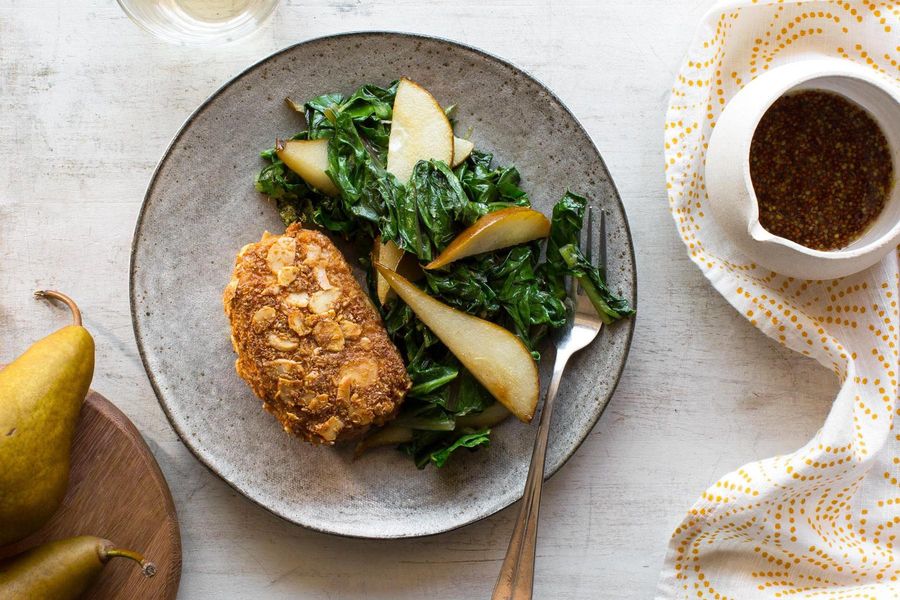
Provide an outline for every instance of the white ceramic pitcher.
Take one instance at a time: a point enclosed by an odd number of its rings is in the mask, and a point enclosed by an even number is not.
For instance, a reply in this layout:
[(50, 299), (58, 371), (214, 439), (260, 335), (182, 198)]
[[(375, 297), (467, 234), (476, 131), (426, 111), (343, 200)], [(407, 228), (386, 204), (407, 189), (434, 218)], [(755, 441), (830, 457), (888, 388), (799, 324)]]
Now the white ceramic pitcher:
[[(713, 130), (706, 156), (706, 184), (712, 210), (717, 222), (745, 254), (758, 264), (784, 275), (807, 279), (827, 279), (845, 276), (870, 267), (900, 245), (900, 186), (896, 183), (900, 174), (900, 82), (848, 60), (829, 58), (800, 58), (795, 62), (780, 66), (764, 73), (748, 84), (728, 103)], [(894, 181), (890, 196), (878, 218), (859, 238), (843, 249), (828, 251), (811, 249), (768, 232), (759, 222), (759, 210), (750, 175), (749, 156), (753, 134), (763, 115), (776, 100), (786, 93), (810, 89), (826, 90), (841, 95), (866, 109), (879, 125), (887, 138), (893, 162)]]

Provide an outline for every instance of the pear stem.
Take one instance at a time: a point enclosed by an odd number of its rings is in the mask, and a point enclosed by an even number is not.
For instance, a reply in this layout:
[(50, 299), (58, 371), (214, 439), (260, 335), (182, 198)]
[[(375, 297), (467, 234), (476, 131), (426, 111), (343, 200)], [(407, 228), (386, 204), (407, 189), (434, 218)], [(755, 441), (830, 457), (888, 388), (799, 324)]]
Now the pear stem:
[(154, 563), (146, 560), (140, 553), (130, 550), (112, 547), (102, 548), (101, 555), (101, 559), (104, 563), (111, 558), (121, 557), (130, 559), (140, 564), (143, 575), (149, 578), (154, 576), (157, 572), (157, 568)]
[(74, 300), (68, 296), (60, 292), (52, 290), (39, 290), (34, 292), (35, 298), (54, 299), (63, 302), (68, 306), (72, 313), (74, 323), (77, 327), (82, 325), (82, 317), (81, 312)]

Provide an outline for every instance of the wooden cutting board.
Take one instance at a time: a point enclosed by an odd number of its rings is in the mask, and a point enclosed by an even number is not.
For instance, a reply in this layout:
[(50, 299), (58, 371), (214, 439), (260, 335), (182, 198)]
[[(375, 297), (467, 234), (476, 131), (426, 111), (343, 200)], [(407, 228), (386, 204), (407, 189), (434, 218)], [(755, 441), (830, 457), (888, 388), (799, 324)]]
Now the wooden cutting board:
[(138, 551), (157, 565), (158, 571), (153, 578), (145, 578), (136, 564), (126, 559), (113, 559), (106, 566), (96, 584), (83, 596), (83, 600), (175, 600), (181, 573), (181, 540), (174, 504), (168, 486), (156, 461), (137, 429), (121, 411), (98, 393), (91, 391), (85, 401), (73, 445), (73, 457), (68, 490), (62, 506), (43, 528), (20, 542), (0, 548), (0, 559), (45, 542), (79, 535), (92, 535), (112, 540), (116, 545)]

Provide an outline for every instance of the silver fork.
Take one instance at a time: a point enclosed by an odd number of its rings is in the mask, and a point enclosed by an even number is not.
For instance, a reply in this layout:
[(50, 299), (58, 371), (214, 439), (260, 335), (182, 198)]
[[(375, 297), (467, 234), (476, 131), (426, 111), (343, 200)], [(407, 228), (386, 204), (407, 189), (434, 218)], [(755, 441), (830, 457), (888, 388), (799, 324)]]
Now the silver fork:
[[(552, 376), (544, 402), (520, 510), (500, 573), (491, 600), (528, 600), (532, 598), (536, 546), (540, 504), (549, 431), (555, 399), (566, 364), (572, 355), (587, 346), (597, 337), (602, 325), (602, 321), (582, 288), (573, 276), (569, 284), (568, 296), (574, 306), (569, 308), (567, 322), (557, 341), (555, 362)], [(593, 262), (593, 220), (591, 206), (587, 207), (587, 232), (581, 239), (582, 251), (588, 261)], [(599, 267), (606, 268), (606, 242), (605, 213), (600, 211)]]

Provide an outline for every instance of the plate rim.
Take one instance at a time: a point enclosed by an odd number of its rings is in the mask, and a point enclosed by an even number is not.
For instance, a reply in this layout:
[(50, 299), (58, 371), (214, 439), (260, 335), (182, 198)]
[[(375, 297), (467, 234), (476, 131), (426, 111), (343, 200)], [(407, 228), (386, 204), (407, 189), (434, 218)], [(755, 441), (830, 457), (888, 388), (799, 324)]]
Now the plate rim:
[[(255, 499), (222, 474), (194, 446), (172, 416), (148, 362), (136, 310), (135, 286), (136, 268), (135, 261), (140, 233), (149, 201), (162, 167), (169, 157), (174, 147), (194, 121), (208, 106), (239, 79), (261, 67), (274, 58), (290, 52), (299, 46), (360, 36), (374, 36), (397, 37), (415, 40), (435, 41), (477, 54), (486, 59), (496, 62), (530, 80), (549, 95), (587, 139), (597, 158), (614, 193), (614, 199), (622, 213), (628, 249), (634, 263), (631, 283), (634, 295), (633, 309), (637, 310), (638, 298), (637, 260), (629, 221), (624, 203), (602, 155), (590, 134), (577, 117), (552, 89), (528, 71), (503, 58), (474, 46), (439, 36), (379, 29), (343, 32), (314, 37), (290, 44), (252, 63), (230, 77), (197, 106), (183, 122), (168, 144), (152, 172), (146, 187), (134, 228), (129, 258), (129, 306), (134, 337), (143, 368), (159, 404), (176, 435), (199, 463), (247, 500), (287, 523), (321, 533), (352, 539), (413, 539), (430, 537), (456, 530), (483, 520), (508, 508), (520, 500), (524, 494), (524, 480), (521, 491), (515, 493), (510, 501), (456, 524), (429, 532), (376, 535), (368, 534), (353, 534), (295, 520)], [(548, 469), (544, 475), (545, 482), (562, 469), (588, 438), (611, 402), (620, 381), (629, 357), (637, 319), (636, 314), (629, 318), (624, 356), (614, 377), (607, 398), (589, 424), (584, 435), (564, 454), (559, 464)]]

